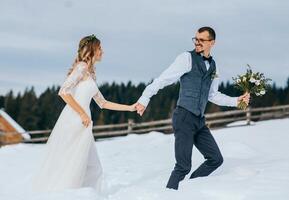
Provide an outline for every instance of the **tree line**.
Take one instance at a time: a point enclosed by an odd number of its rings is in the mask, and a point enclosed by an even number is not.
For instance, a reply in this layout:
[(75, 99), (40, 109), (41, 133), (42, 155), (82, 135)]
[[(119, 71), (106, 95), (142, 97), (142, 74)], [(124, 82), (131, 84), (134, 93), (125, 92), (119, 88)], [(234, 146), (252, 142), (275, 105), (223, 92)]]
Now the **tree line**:
[[(27, 89), (22, 93), (14, 94), (13, 90), (4, 95), (0, 95), (0, 108), (4, 108), (4, 110), (26, 130), (37, 130), (52, 129), (65, 104), (58, 94), (59, 86), (53, 86), (48, 88), (38, 96), (36, 94), (33, 87)], [(134, 112), (121, 112), (106, 110), (100, 110), (98, 106), (92, 101), (91, 108), (92, 119), (94, 123), (98, 125), (105, 124), (113, 124), (127, 122), (128, 119), (132, 119), (136, 122), (164, 119), (170, 118), (178, 98), (179, 87), (179, 83), (171, 85), (159, 91), (157, 95), (153, 96), (143, 116), (141, 117)], [(141, 95), (146, 85), (145, 83), (140, 83), (136, 86), (130, 82), (126, 83), (116, 83), (114, 82), (110, 84), (104, 83), (98, 87), (106, 99), (110, 101), (126, 104), (132, 104), (136, 102)], [(252, 96), (251, 107), (258, 107), (280, 105), (289, 104), (289, 77), (285, 86), (286, 87), (277, 87), (275, 83), (269, 88), (265, 96), (261, 97), (256, 97)], [(231, 82), (222, 82), (219, 87), (219, 91), (230, 96), (238, 96), (242, 94), (242, 92), (237, 90)], [(237, 108), (223, 107), (215, 105), (209, 102), (206, 109), (206, 113), (209, 113), (234, 109)]]

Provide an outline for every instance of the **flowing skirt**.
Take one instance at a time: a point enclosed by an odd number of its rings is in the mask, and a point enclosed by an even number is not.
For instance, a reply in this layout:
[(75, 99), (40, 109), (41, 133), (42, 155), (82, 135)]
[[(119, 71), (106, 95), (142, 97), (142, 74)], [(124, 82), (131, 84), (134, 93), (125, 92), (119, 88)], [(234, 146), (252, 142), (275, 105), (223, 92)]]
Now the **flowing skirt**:
[(57, 191), (67, 189), (86, 187), (93, 187), (100, 193), (103, 188), (103, 176), (101, 164), (97, 152), (92, 131), (92, 122), (88, 127), (84, 127), (79, 116), (67, 105), (63, 110), (58, 119), (47, 142), (42, 164), (33, 181), (32, 182), (32, 190), (38, 192)]

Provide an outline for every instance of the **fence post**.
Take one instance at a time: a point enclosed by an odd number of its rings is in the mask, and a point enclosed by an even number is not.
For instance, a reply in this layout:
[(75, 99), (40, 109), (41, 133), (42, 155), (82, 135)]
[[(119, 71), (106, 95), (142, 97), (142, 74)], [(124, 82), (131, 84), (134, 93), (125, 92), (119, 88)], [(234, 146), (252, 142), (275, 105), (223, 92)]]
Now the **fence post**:
[(250, 125), (251, 123), (251, 108), (249, 105), (246, 111), (246, 119), (247, 125)]
[(286, 115), (286, 108), (284, 108), (282, 109), (283, 113), (282, 111), (282, 117), (285, 117)]
[(128, 119), (128, 131), (129, 133), (132, 132), (134, 123), (134, 120), (132, 119)]

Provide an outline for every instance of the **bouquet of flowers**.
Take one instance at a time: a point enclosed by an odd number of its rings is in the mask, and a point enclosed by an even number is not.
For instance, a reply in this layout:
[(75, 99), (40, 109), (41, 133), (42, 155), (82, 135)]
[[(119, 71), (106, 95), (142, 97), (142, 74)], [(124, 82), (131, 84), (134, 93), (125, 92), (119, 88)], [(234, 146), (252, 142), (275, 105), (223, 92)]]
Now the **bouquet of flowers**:
[[(250, 65), (246, 65), (248, 66), (247, 72), (243, 75), (238, 75), (235, 79), (233, 76), (234, 83), (236, 88), (240, 89), (241, 91), (245, 92), (258, 96), (262, 96), (266, 94), (266, 91), (269, 86), (270, 86), (268, 82), (272, 80), (265, 77), (263, 73), (256, 72), (258, 73), (253, 73), (252, 69), (251, 69)], [(238, 108), (244, 110), (247, 108), (247, 104), (243, 101), (242, 101), (238, 104)]]

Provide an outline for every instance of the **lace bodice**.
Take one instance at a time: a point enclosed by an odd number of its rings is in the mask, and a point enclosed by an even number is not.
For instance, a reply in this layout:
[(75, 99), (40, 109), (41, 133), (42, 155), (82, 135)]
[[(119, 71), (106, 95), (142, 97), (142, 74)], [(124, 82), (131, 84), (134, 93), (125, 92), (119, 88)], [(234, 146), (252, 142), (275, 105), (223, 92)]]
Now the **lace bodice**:
[[(88, 79), (92, 79), (91, 74), (89, 73), (87, 64), (84, 62), (79, 62), (74, 68), (73, 70), (67, 77), (60, 89), (58, 93), (58, 95), (65, 95), (69, 94), (73, 96), (74, 94), (74, 90), (80, 82), (85, 81)], [(95, 94), (94, 93), (92, 98), (93, 98), (100, 108), (103, 108), (104, 103), (106, 103), (107, 102), (98, 88), (95, 82), (96, 81), (93, 81), (95, 86), (96, 90), (94, 90)]]

